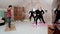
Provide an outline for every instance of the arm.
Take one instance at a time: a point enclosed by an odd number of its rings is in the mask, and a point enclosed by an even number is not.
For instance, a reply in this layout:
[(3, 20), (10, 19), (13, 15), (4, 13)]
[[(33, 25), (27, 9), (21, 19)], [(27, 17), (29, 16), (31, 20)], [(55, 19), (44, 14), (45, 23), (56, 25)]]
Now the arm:
[(44, 13), (43, 9), (42, 11), (41, 9), (42, 13), (43, 15)]
[(56, 14), (57, 14), (57, 9), (53, 12)]
[(29, 11), (29, 15), (31, 12), (32, 11)]

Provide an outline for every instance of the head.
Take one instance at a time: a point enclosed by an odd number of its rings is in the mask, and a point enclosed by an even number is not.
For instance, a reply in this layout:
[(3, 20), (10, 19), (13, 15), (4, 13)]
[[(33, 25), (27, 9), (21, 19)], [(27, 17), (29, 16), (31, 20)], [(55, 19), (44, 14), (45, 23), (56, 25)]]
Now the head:
[(33, 9), (34, 12), (36, 9)]
[(11, 9), (12, 9), (12, 5), (9, 5), (8, 8)]

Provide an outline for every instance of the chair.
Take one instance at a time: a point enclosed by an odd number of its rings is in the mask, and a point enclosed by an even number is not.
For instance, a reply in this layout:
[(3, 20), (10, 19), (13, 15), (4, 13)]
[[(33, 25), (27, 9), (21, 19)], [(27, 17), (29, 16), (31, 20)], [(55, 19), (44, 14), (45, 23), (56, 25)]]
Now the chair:
[(0, 26), (4, 25), (5, 23), (5, 19), (1, 17), (0, 18)]

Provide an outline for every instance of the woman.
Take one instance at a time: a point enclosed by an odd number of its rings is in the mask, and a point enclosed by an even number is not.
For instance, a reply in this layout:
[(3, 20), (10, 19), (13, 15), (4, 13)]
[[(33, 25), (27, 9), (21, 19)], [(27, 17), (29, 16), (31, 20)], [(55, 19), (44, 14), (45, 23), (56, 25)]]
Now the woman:
[(57, 8), (54, 13), (56, 14), (56, 18), (54, 22), (54, 24), (57, 23), (60, 18), (60, 3), (57, 7)]
[(11, 13), (12, 5), (9, 5), (7, 11), (7, 17), (8, 27), (11, 28)]
[(35, 22), (34, 13), (34, 11), (33, 10), (29, 12), (30, 14), (30, 18), (29, 16), (30, 22), (32, 17), (33, 17)]
[(39, 18), (40, 22), (42, 20), (45, 25), (45, 22), (43, 18), (44, 10), (43, 12), (42, 8), (40, 12), (38, 8), (35, 12), (36, 14), (35, 18), (36, 16), (36, 24), (37, 26), (37, 21)]

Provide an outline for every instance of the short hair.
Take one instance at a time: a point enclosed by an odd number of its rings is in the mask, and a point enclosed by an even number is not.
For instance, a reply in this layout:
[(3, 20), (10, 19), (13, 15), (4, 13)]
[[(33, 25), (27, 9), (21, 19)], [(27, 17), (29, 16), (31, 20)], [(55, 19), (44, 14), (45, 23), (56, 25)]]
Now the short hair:
[(10, 7), (12, 7), (12, 5), (7, 6)]

